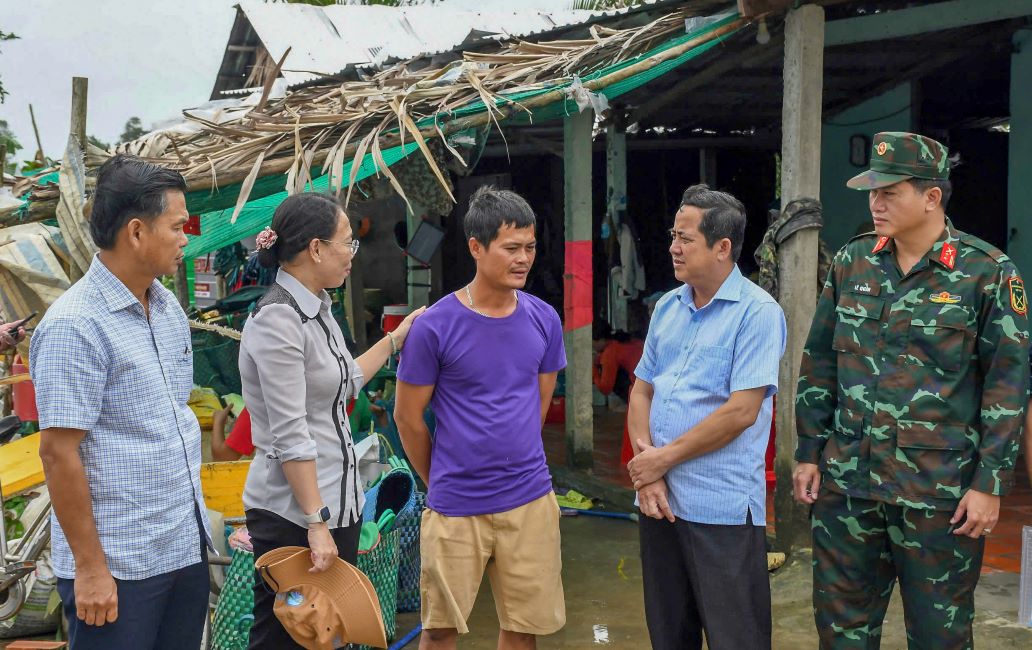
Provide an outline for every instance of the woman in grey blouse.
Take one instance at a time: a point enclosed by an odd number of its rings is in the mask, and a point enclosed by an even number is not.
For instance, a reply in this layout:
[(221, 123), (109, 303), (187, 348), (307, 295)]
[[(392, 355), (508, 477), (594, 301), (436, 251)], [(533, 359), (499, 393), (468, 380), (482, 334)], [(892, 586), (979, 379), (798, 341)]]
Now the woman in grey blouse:
[[(349, 274), (358, 245), (347, 217), (333, 198), (307, 193), (289, 197), (276, 210), (271, 225), (258, 235), (259, 262), (266, 267), (279, 267), (276, 282), (255, 306), (244, 327), (239, 360), (243, 396), (252, 419), (252, 438), (257, 451), (250, 467), (243, 496), (246, 518), (256, 557), (272, 549), (290, 545), (311, 547), (314, 571), (326, 570), (337, 556), (352, 563), (356, 562), (363, 497), (346, 407), (363, 385), (403, 344), (413, 320), (426, 309), (416, 310), (395, 330), (354, 360), (348, 351), (340, 328), (330, 314), (330, 298), (325, 289), (339, 287)], [(266, 590), (261, 578), (256, 579), (254, 620), (249, 648), (298, 648), (273, 614), (275, 595)]]

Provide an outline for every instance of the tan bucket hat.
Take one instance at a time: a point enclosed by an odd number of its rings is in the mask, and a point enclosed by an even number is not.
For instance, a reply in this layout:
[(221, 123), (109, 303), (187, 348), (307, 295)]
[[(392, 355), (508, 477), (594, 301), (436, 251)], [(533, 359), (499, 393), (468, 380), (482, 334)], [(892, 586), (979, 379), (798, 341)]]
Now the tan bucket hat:
[(287, 546), (265, 553), (255, 561), (256, 569), (268, 586), (276, 591), (274, 613), (294, 641), (309, 650), (331, 650), (348, 643), (387, 648), (386, 634), (378, 598), (368, 577), (354, 566), (339, 558), (330, 568), (323, 572), (311, 573), (312, 563), (309, 549), (297, 546)]

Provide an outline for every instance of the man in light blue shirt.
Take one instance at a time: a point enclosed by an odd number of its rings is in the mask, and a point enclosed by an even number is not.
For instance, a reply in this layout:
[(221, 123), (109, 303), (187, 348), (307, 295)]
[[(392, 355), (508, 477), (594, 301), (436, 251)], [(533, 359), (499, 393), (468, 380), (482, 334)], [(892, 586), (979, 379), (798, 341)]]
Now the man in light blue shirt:
[(779, 361), (785, 348), (786, 326), (782, 310), (773, 298), (743, 276), (736, 265), (744, 239), (746, 216), (742, 203), (730, 195), (698, 185), (687, 188), (670, 233), (674, 275), (684, 285), (664, 295), (655, 309), (629, 402), (629, 435), (638, 452), (628, 465), (643, 516), (640, 525), (646, 616), (653, 649), (701, 648), (703, 631), (710, 650), (771, 647), (770, 592), (766, 566), (764, 457), (771, 425), (772, 397), (777, 391)]
[(49, 308), (30, 342), (31, 371), (36, 390), (41, 432), (40, 453), (53, 506), (52, 555), (72, 650), (99, 648), (107, 650), (199, 648), (208, 601), (208, 524), (200, 484), (200, 428), (187, 403), (192, 385), (192, 352), (188, 322), (176, 299), (156, 278), (174, 272), (183, 259), (187, 215), (182, 175), (128, 156), (116, 156), (100, 167), (90, 223), (91, 236), (100, 250), (85, 275)]

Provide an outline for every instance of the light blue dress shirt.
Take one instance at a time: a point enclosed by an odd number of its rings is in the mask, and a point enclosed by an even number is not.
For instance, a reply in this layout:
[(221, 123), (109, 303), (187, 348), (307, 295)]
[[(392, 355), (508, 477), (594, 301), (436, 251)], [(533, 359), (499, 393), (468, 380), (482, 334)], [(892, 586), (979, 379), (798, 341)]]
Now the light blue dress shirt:
[(728, 400), (732, 392), (766, 387), (766, 395), (756, 421), (725, 447), (679, 464), (667, 472), (668, 498), (673, 514), (679, 519), (702, 524), (743, 525), (750, 513), (753, 525), (764, 526), (766, 500), (764, 459), (770, 432), (773, 396), (777, 392), (779, 363), (785, 348), (786, 324), (782, 309), (770, 295), (743, 276), (736, 265), (708, 305), (696, 308), (691, 286), (685, 285), (662, 296), (650, 323), (644, 354), (634, 374), (654, 387), (649, 429), (655, 447), (667, 445), (693, 428)]
[[(200, 483), (201, 433), (197, 419), (187, 404), (193, 383), (193, 364), (190, 331), (184, 312), (171, 293), (155, 280), (148, 290), (150, 319), (135, 295), (95, 256), (87, 273), (50, 307), (30, 340), (31, 372), (36, 391), (40, 429), (67, 428), (87, 431), (79, 446), (100, 541), (113, 577), (123, 580), (141, 580), (183, 568), (202, 561), (197, 512), (206, 528), (208, 524)], [(56, 516), (52, 521), (52, 556), (55, 574), (62, 578), (75, 578), (75, 561)]]

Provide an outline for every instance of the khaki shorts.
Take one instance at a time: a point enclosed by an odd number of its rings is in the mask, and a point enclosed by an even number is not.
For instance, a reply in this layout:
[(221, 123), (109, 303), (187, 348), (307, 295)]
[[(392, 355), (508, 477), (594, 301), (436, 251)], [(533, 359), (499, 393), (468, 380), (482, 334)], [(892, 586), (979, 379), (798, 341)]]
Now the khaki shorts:
[(474, 604), (486, 568), (490, 581), (500, 627), (508, 631), (538, 635), (552, 634), (563, 627), (566, 617), (561, 572), (559, 509), (554, 493), (549, 493), (529, 503), (502, 513), (460, 517), (451, 517), (426, 509), (422, 516), (420, 537), (421, 555), (421, 618), (424, 629), (455, 629), (464, 634), (468, 632), (467, 621)]

